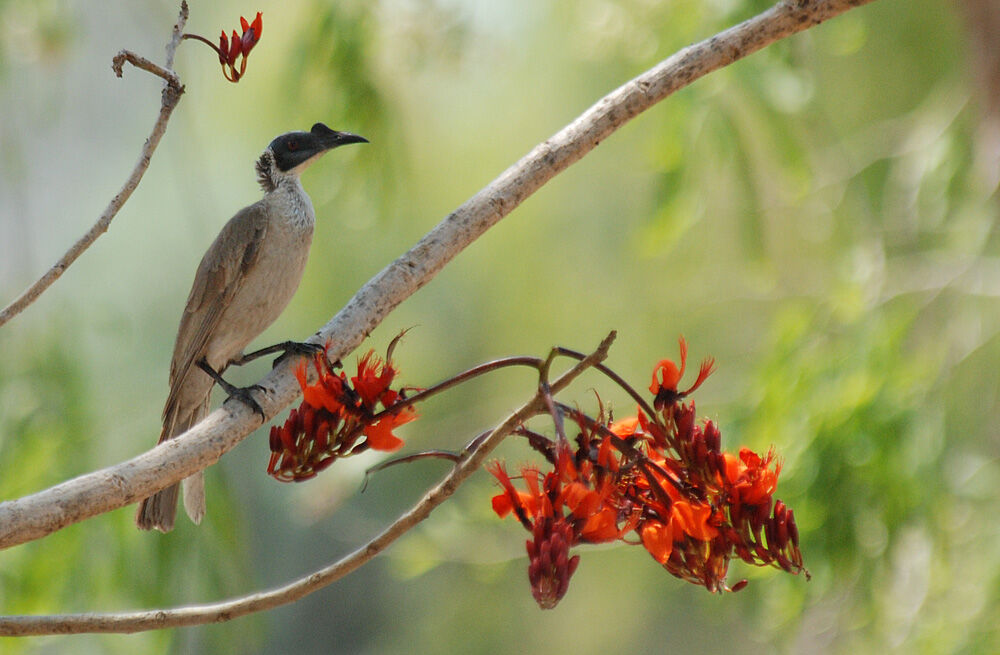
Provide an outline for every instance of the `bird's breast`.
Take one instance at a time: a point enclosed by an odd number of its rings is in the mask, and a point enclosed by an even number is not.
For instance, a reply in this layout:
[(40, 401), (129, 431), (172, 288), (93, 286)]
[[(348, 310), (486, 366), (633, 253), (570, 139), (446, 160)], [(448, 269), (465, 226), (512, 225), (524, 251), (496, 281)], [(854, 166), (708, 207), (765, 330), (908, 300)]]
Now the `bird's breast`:
[(258, 247), (258, 251), (252, 265), (247, 269), (238, 290), (219, 322), (219, 329), (212, 339), (209, 349), (209, 363), (221, 367), (242, 352), (248, 344), (276, 320), (291, 300), (300, 282), (308, 257), (313, 232), (314, 218), (313, 209), (308, 197), (303, 192), (300, 198), (276, 198), (268, 212), (269, 218), (265, 235)]

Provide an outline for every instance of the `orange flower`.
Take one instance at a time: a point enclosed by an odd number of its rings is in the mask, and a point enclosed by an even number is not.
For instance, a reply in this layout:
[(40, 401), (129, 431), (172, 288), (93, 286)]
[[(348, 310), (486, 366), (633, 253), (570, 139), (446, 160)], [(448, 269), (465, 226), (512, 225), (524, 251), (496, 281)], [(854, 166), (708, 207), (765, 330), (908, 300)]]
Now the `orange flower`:
[(672, 522), (664, 523), (654, 520), (644, 522), (640, 531), (640, 535), (643, 545), (650, 554), (661, 564), (666, 564), (672, 552), (674, 543)]
[[(775, 461), (775, 456), (772, 447), (763, 458), (748, 448), (740, 448), (739, 458), (729, 453), (723, 453), (726, 482), (732, 487), (734, 497), (738, 502), (749, 505), (761, 505), (767, 503), (776, 489), (778, 476), (781, 470), (781, 461)], [(774, 468), (769, 468), (773, 460)]]
[(391, 363), (383, 360), (374, 354), (374, 350), (369, 350), (358, 362), (357, 375), (351, 378), (352, 385), (362, 400), (365, 407), (371, 408), (375, 406), (386, 392), (392, 382), (396, 372)]
[(641, 426), (638, 416), (621, 419), (610, 424), (608, 428), (612, 433), (619, 437), (626, 438), (634, 435), (641, 430)]
[(685, 501), (676, 501), (671, 507), (671, 521), (675, 527), (675, 536), (680, 536), (680, 532), (700, 541), (708, 541), (718, 536), (718, 530), (709, 523), (712, 516), (712, 510), (710, 506), (704, 504)]
[(323, 371), (317, 363), (316, 367), (320, 377), (315, 385), (309, 385), (307, 381), (306, 361), (304, 359), (295, 370), (295, 374), (303, 394), (304, 401), (315, 409), (324, 409), (335, 414), (342, 410), (343, 380), (339, 376)]
[(392, 431), (404, 424), (414, 420), (419, 416), (412, 408), (405, 408), (397, 414), (390, 414), (383, 417), (375, 423), (367, 425), (363, 430), (370, 448), (377, 451), (385, 451), (389, 452), (397, 450), (404, 445), (403, 441), (394, 435)]
[(272, 452), (267, 472), (281, 481), (301, 481), (312, 477), (338, 459), (370, 449), (378, 451), (396, 451), (404, 442), (394, 434), (395, 429), (419, 417), (413, 406), (397, 407), (397, 401), (405, 399), (400, 391), (388, 388), (396, 372), (391, 365), (373, 357), (371, 351), (359, 360), (357, 376), (351, 379), (359, 386), (353, 389), (345, 373), (336, 371), (324, 351), (313, 356), (312, 361), (317, 373), (316, 383), (309, 384), (307, 362), (303, 361), (295, 368), (295, 375), (303, 394), (303, 401), (297, 410), (292, 410), (284, 425), (271, 427), (270, 447)]
[(521, 473), (528, 491), (518, 491), (499, 462), (489, 467), (505, 491), (493, 498), (493, 508), (501, 517), (514, 513), (535, 538), (528, 542), (532, 591), (540, 605), (550, 608), (561, 598), (577, 558), (569, 558), (569, 548), (581, 542), (598, 543), (619, 540), (635, 545), (630, 536), (636, 532), (641, 544), (670, 574), (715, 592), (739, 590), (747, 585), (745, 579), (730, 587), (724, 582), (733, 556), (757, 566), (773, 565), (791, 573), (805, 573), (793, 512), (780, 501), (771, 502), (781, 468), (771, 450), (763, 457), (744, 447), (735, 455), (722, 452), (720, 430), (714, 422), (697, 420), (694, 402), (680, 402), (712, 373), (715, 361), (706, 358), (693, 385), (680, 392), (677, 387), (686, 369), (687, 343), (680, 338), (680, 366), (663, 359), (654, 370), (650, 389), (656, 396), (653, 413), (640, 410), (633, 416), (612, 422), (602, 407), (596, 420), (562, 405), (561, 409), (572, 416), (581, 429), (572, 448), (566, 434), (553, 441), (526, 429), (529, 442), (552, 466), (548, 473), (526, 468)]
[[(496, 461), (487, 466), (487, 470), (494, 476), (504, 489), (502, 493), (493, 497), (492, 504), (494, 510), (501, 519), (513, 511), (518, 517), (523, 522), (537, 515), (539, 506), (537, 482), (531, 486), (533, 493), (519, 491), (514, 486), (502, 462)], [(526, 468), (522, 472), (525, 479), (537, 481), (538, 472), (534, 469)]]
[(654, 406), (658, 410), (675, 403), (697, 389), (714, 370), (714, 358), (706, 358), (701, 364), (698, 377), (692, 385), (685, 391), (679, 391), (677, 387), (686, 370), (687, 346), (685, 339), (681, 335), (679, 342), (681, 363), (679, 368), (672, 360), (664, 359), (659, 362), (654, 369), (651, 384), (649, 388), (650, 392), (656, 395)]

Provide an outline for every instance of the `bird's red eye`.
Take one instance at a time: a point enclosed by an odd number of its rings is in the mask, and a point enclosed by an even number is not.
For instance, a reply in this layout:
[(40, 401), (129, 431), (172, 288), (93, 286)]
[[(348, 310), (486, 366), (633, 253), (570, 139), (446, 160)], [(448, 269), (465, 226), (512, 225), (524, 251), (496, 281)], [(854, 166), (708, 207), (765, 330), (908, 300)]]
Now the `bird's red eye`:
[(297, 141), (292, 140), (287, 143), (287, 148), (289, 151), (293, 151), (297, 150), (298, 146), (298, 145)]

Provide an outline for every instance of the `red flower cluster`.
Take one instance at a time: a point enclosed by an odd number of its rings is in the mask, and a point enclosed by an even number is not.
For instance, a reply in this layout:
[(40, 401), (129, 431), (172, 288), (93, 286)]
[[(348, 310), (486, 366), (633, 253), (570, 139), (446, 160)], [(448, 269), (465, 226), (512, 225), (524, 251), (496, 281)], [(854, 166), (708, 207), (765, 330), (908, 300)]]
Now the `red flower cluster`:
[[(251, 24), (244, 17), (240, 17), (242, 32), (241, 36), (233, 29), (231, 41), (228, 39), (224, 30), (221, 31), (218, 50), (220, 62), (226, 79), (232, 82), (238, 82), (245, 72), (249, 53), (260, 39), (262, 30), (262, 13), (258, 11), (256, 17)], [(237, 59), (242, 55), (242, 61), (238, 72), (235, 66)]]
[(529, 557), (529, 578), (535, 599), (542, 608), (552, 608), (562, 599), (580, 556), (568, 557), (569, 547), (581, 542), (598, 543), (619, 539), (622, 533), (617, 524), (619, 517), (610, 500), (613, 489), (610, 476), (603, 474), (609, 469), (616, 469), (618, 465), (607, 443), (602, 443), (596, 461), (575, 458), (568, 444), (563, 443), (546, 452), (554, 465), (554, 470), (544, 475), (537, 468), (525, 467), (521, 475), (527, 487), (527, 492), (516, 490), (502, 462), (493, 462), (487, 467), (503, 487), (504, 491), (492, 499), (493, 509), (501, 518), (513, 513), (533, 535), (533, 540), (527, 542)]
[[(262, 13), (258, 11), (252, 23), (247, 21), (244, 17), (240, 17), (242, 36), (233, 30), (231, 39), (226, 35), (225, 30), (221, 31), (218, 45), (206, 38), (196, 34), (186, 33), (182, 35), (182, 39), (192, 39), (200, 41), (213, 49), (217, 53), (225, 78), (232, 82), (238, 82), (245, 73), (248, 55), (260, 39), (262, 31)], [(238, 70), (235, 63), (241, 56), (242, 60)]]
[(348, 379), (344, 372), (336, 372), (324, 353), (317, 353), (312, 361), (318, 376), (317, 382), (309, 384), (307, 378), (307, 362), (303, 361), (295, 372), (303, 393), (303, 401), (297, 409), (292, 409), (283, 427), (271, 426), (270, 447), (272, 453), (267, 470), (269, 474), (281, 481), (302, 481), (312, 478), (338, 458), (356, 454), (365, 450), (395, 451), (404, 443), (392, 433), (398, 427), (417, 418), (416, 410), (411, 405), (397, 406), (405, 399), (402, 389), (398, 391), (389, 388), (398, 372), (388, 355), (385, 361), (370, 351), (358, 360), (357, 375)]
[(764, 458), (744, 447), (737, 456), (720, 451), (721, 433), (711, 421), (696, 425), (694, 404), (680, 402), (712, 373), (713, 361), (703, 363), (697, 381), (685, 392), (676, 391), (685, 366), (687, 344), (681, 338), (681, 367), (666, 359), (656, 365), (651, 391), (655, 396), (656, 411), (613, 422), (601, 415), (595, 421), (569, 409), (581, 429), (574, 449), (564, 440), (554, 443), (535, 434), (531, 444), (544, 455), (553, 468), (545, 473), (531, 466), (521, 471), (526, 490), (516, 488), (502, 463), (494, 462), (488, 468), (504, 489), (493, 500), (493, 508), (500, 517), (513, 513), (533, 535), (527, 543), (530, 581), (534, 597), (542, 608), (552, 608), (562, 598), (580, 558), (568, 553), (577, 543), (598, 543), (618, 540), (641, 545), (672, 574), (713, 591), (742, 589), (745, 579), (729, 588), (724, 581), (733, 555), (753, 565), (773, 565), (792, 573), (804, 572), (794, 514), (781, 501), (771, 502), (781, 468), (770, 451)]

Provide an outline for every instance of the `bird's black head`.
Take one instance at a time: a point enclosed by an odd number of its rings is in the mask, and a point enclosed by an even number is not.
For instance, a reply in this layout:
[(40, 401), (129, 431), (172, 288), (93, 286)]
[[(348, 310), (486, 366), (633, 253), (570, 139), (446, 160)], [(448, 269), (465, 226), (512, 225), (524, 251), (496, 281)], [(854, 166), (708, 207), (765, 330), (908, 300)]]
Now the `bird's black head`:
[(298, 131), (286, 133), (274, 139), (267, 148), (273, 153), (275, 167), (282, 172), (288, 172), (319, 155), (338, 146), (354, 143), (368, 143), (366, 138), (347, 132), (340, 132), (333, 130), (321, 123), (316, 123), (309, 132)]
[(366, 138), (346, 132), (338, 132), (321, 123), (316, 123), (309, 132), (296, 131), (280, 135), (269, 144), (256, 163), (258, 181), (265, 192), (272, 192), (285, 180), (297, 179), (299, 174), (313, 161), (326, 151), (350, 143), (368, 143)]

